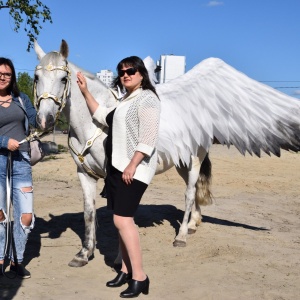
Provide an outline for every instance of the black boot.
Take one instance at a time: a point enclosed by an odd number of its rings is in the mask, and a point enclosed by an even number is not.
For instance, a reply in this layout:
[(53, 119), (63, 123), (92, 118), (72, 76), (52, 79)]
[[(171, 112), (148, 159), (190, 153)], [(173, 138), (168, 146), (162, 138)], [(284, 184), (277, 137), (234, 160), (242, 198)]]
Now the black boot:
[(130, 280), (132, 279), (132, 273), (129, 273), (127, 274), (121, 271), (120, 271), (116, 277), (112, 280), (107, 282), (106, 285), (108, 287), (119, 287), (126, 283)]
[(149, 293), (149, 288), (150, 282), (148, 276), (147, 277), (144, 281), (140, 281), (134, 280), (133, 279), (129, 281), (129, 285), (127, 289), (125, 291), (121, 292), (120, 297), (123, 298), (131, 298), (138, 297), (140, 293), (142, 293), (146, 295)]
[(19, 263), (16, 265), (17, 264), (13, 265), (11, 263), (10, 267), (10, 271), (17, 274), (17, 276), (21, 278), (26, 279), (30, 278), (31, 276), (30, 272), (28, 271), (22, 263)]

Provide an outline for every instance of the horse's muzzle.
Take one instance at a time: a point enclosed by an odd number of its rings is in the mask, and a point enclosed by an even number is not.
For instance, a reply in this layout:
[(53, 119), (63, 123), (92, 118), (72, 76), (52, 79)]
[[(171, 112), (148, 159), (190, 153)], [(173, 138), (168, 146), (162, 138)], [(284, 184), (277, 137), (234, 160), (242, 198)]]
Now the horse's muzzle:
[(39, 126), (40, 129), (44, 131), (50, 130), (54, 128), (55, 123), (55, 119), (53, 115), (47, 115), (45, 118), (45, 115), (38, 113), (37, 116), (37, 122)]

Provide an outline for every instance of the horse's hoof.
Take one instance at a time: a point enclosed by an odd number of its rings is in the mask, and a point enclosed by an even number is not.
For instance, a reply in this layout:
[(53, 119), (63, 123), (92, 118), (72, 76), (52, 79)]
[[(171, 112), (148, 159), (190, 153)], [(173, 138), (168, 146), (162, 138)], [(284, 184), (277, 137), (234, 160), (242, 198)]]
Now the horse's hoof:
[(193, 229), (189, 228), (188, 230), (188, 234), (193, 234), (197, 231), (194, 229)]
[(73, 267), (81, 267), (85, 266), (88, 262), (88, 261), (81, 259), (79, 259), (77, 257), (73, 258), (69, 263), (68, 266)]
[(176, 240), (173, 242), (173, 246), (176, 247), (186, 247), (186, 242), (178, 240)]

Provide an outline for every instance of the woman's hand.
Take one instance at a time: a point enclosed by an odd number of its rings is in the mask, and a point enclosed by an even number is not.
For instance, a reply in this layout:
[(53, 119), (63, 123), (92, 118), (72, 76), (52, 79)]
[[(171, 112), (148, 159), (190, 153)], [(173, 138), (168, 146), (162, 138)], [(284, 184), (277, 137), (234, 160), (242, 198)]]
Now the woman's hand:
[(86, 93), (88, 90), (86, 80), (84, 76), (81, 72), (77, 72), (77, 83), (79, 88), (82, 93), (82, 94), (86, 94)]
[(130, 162), (128, 166), (127, 166), (123, 172), (122, 176), (122, 180), (128, 185), (132, 183), (134, 174), (135, 174), (136, 170), (136, 166), (131, 163)]
[(17, 140), (9, 138), (11, 139), (8, 140), (8, 144), (7, 149), (11, 151), (15, 151), (19, 149), (19, 142)]
[(128, 185), (132, 183), (134, 174), (135, 174), (137, 166), (138, 166), (145, 156), (145, 154), (141, 152), (137, 151), (136, 151), (133, 156), (133, 157), (128, 165), (124, 170), (122, 176), (122, 180)]
[(97, 109), (99, 105), (98, 103), (91, 94), (88, 89), (87, 86), (86, 78), (84, 76), (81, 72), (78, 72), (77, 75), (77, 83), (80, 90), (86, 102), (91, 115), (93, 115)]

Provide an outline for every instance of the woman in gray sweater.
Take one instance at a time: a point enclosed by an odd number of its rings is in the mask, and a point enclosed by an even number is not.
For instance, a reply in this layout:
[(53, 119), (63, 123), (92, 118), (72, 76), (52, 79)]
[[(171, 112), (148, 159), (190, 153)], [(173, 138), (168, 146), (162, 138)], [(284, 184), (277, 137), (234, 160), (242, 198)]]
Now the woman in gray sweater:
[[(0, 57), (0, 275), (3, 275), (4, 269), (4, 259), (6, 254), (10, 260), (10, 271), (15, 272), (20, 278), (30, 278), (30, 273), (23, 264), (23, 257), (29, 233), (34, 228), (33, 195), (32, 170), (31, 168), (28, 142), (18, 143), (29, 135), (29, 124), (36, 128), (36, 112), (28, 96), (20, 92), (17, 85), (15, 70), (13, 64), (10, 59)], [(6, 179), (8, 175), (12, 176), (10, 182), (14, 210), (13, 244), (16, 254), (14, 256), (12, 250), (5, 252), (5, 245), (7, 245), (8, 239), (6, 232), (7, 224), (9, 215), (7, 213), (7, 198)], [(7, 164), (11, 165), (11, 172), (7, 174)], [(23, 104), (19, 103), (21, 98)]]

